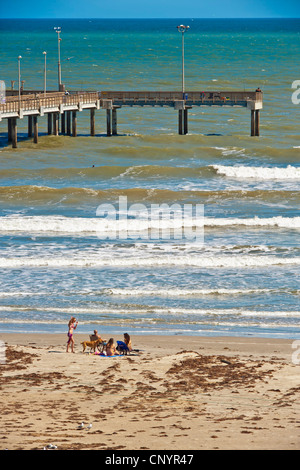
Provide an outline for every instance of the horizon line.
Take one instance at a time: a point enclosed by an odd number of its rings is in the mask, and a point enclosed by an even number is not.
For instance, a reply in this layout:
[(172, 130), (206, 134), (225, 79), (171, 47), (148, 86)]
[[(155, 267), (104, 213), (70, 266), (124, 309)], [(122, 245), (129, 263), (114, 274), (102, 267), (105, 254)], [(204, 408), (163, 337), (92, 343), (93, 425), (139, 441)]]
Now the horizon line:
[(144, 20), (183, 20), (187, 19), (192, 20), (210, 20), (229, 19), (240, 20), (248, 19), (246, 20), (273, 19), (288, 19), (295, 20), (300, 19), (300, 17), (267, 16), (263, 17), (68, 17), (62, 16), (64, 17), (12, 17), (0, 18), (0, 20), (10, 20), (14, 19), (19, 20), (36, 20), (46, 19), (53, 20), (61, 20), (65, 19), (74, 20), (78, 19), (87, 20), (107, 20), (105, 19), (114, 20), (135, 20), (139, 19)]

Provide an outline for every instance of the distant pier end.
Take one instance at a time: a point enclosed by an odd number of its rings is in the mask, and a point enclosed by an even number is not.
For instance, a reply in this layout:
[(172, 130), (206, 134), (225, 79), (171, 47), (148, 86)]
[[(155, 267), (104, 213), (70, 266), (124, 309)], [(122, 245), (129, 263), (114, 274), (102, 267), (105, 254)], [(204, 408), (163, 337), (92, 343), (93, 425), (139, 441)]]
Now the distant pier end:
[[(260, 91), (248, 92), (250, 91), (188, 91), (183, 94), (181, 92), (149, 91), (101, 91), (101, 107), (106, 109), (108, 115), (115, 110), (122, 107), (171, 107), (178, 111), (178, 134), (188, 134), (188, 110), (194, 107), (206, 106), (215, 107), (239, 107), (251, 109), (251, 136), (259, 136), (259, 125), (260, 121), (259, 112), (263, 107), (263, 93)], [(108, 129), (108, 134), (113, 130)], [(108, 122), (112, 122), (109, 116)]]
[(67, 94), (63, 92), (47, 92), (33, 91), (31, 92), (23, 92), (21, 96), (16, 93), (6, 97), (5, 103), (0, 103), (0, 121), (7, 120), (7, 137), (13, 148), (17, 148), (17, 119), (28, 118), (28, 137), (33, 137), (33, 142), (38, 143), (38, 118), (47, 115), (48, 125), (48, 134), (60, 135), (58, 133), (75, 136), (77, 135), (77, 113), (86, 110), (90, 110), (90, 134), (95, 136), (95, 110), (101, 109), (106, 110), (106, 136), (117, 135), (117, 110), (123, 107), (170, 107), (178, 111), (178, 133), (182, 135), (188, 133), (188, 111), (194, 107), (239, 107), (249, 109), (251, 114), (250, 136), (260, 136), (260, 111), (263, 107), (263, 95), (261, 91), (203, 91), (199, 92), (193, 91), (184, 93), (167, 91), (113, 91), (91, 92), (72, 92)]

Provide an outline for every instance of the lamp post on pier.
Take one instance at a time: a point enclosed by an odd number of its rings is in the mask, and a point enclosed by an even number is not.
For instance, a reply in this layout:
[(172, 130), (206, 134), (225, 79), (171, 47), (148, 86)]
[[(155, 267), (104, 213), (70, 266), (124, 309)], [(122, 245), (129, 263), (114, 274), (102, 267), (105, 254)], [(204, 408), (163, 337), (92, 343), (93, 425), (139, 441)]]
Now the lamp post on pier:
[(61, 40), (60, 35), (61, 31), (61, 27), (54, 27), (54, 29), (56, 32), (58, 36), (58, 81), (59, 91), (63, 91), (63, 87), (61, 77), (61, 68), (60, 51), (60, 42)]
[(186, 25), (179, 25), (178, 27), (177, 25), (178, 33), (179, 31), (182, 35), (182, 90), (183, 100), (184, 98), (185, 86), (185, 82), (184, 63), (184, 34), (190, 27)]
[(18, 94), (19, 110), (20, 108), (21, 92), (21, 68), (20, 64), (22, 57), (20, 54), (18, 57)]
[(47, 52), (45, 51), (43, 52), (44, 56), (44, 95), (46, 95), (46, 66), (47, 60), (46, 62)]

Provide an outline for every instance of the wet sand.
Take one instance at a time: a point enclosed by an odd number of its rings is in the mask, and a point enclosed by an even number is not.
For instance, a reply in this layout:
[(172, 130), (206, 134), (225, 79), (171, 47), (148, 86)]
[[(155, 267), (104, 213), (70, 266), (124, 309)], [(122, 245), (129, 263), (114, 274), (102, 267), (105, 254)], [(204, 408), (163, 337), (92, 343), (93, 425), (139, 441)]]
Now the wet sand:
[[(0, 399), (1, 403), (0, 450), (42, 450), (52, 443), (59, 450), (160, 450), (269, 449), (300, 450), (300, 366), (292, 362), (292, 340), (249, 338), (161, 336), (132, 336), (134, 351), (128, 356), (107, 358), (83, 352), (79, 341), (88, 340), (87, 335), (75, 334), (75, 354), (66, 353), (66, 335), (0, 334), (0, 340), (5, 343), (0, 360)], [(83, 422), (83, 429), (78, 427)]]

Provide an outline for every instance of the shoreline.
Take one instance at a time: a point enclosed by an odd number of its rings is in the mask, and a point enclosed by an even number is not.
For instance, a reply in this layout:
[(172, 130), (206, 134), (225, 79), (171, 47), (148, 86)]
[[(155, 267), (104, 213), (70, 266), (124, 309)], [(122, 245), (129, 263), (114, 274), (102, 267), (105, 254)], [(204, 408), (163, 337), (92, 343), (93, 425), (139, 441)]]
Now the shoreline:
[[(127, 356), (105, 358), (82, 352), (80, 341), (88, 339), (88, 335), (75, 334), (75, 354), (65, 352), (67, 335), (13, 334), (0, 334), (0, 340), (5, 343), (6, 359), (0, 363), (0, 398), (2, 405), (0, 433), (0, 448), (12, 450), (43, 450), (51, 443), (61, 450), (160, 450), (173, 449), (190, 450), (227, 449), (300, 449), (300, 408), (297, 398), (299, 394), (299, 366), (292, 363), (292, 341), (260, 338), (158, 336), (132, 336), (134, 352)], [(80, 422), (84, 422), (84, 429), (77, 429)]]
[[(294, 339), (286, 338), (263, 337), (247, 336), (218, 336), (176, 335), (154, 334), (148, 334), (136, 335), (132, 334), (131, 336), (133, 340), (139, 344), (143, 342), (152, 344), (156, 341), (162, 342), (168, 340), (181, 344), (187, 342), (196, 345), (203, 342), (204, 344), (227, 343), (239, 343), (252, 344), (257, 346), (261, 345), (264, 346), (268, 344), (273, 345), (277, 344), (282, 345), (288, 345), (292, 352), (291, 345)], [(0, 340), (7, 342), (9, 341), (10, 344), (27, 346), (31, 341), (38, 345), (65, 344), (67, 340), (67, 333), (26, 333), (16, 332), (14, 333), (0, 333)], [(80, 352), (79, 343), (89, 339), (89, 333), (77, 333), (76, 330), (74, 334), (75, 344)], [(101, 337), (113, 336), (115, 340), (121, 340), (123, 335), (118, 333), (114, 335), (110, 333), (107, 334), (103, 333)]]

